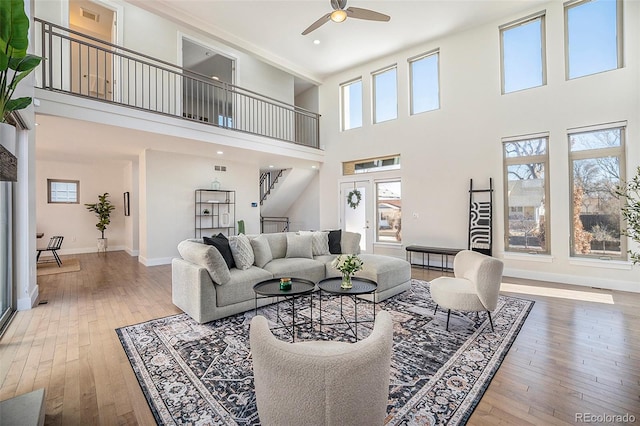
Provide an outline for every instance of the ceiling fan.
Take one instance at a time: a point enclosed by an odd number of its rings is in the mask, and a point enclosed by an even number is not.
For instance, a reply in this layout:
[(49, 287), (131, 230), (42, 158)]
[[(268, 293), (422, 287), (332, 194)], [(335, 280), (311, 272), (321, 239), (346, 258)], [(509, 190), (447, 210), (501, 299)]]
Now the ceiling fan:
[(330, 0), (333, 10), (334, 11), (326, 14), (312, 24), (302, 32), (302, 35), (306, 35), (315, 30), (330, 20), (337, 23), (345, 21), (347, 17), (359, 19), (386, 22), (390, 20), (390, 16), (367, 9), (351, 7), (345, 9), (347, 0)]

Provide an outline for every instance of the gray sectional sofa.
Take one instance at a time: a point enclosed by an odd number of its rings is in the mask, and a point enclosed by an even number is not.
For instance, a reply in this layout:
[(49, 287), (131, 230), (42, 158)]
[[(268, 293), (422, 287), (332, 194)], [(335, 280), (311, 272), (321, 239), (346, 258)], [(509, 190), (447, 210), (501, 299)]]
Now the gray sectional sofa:
[[(247, 236), (254, 252), (248, 254), (253, 257), (253, 263), (235, 267), (229, 268), (219, 250), (196, 239), (183, 240), (177, 247), (181, 257), (172, 260), (172, 302), (197, 321), (203, 323), (253, 309), (255, 305), (253, 286), (263, 280), (282, 277), (302, 278), (317, 282), (327, 277), (341, 276), (331, 265), (337, 254), (329, 254), (316, 237), (325, 237), (317, 233), (286, 233), (251, 235)], [(402, 259), (380, 255), (360, 254), (365, 267), (355, 275), (371, 279), (378, 283), (378, 289), (374, 296), (377, 303), (410, 288), (411, 269), (409, 263)], [(340, 241), (341, 253), (346, 254), (359, 254), (360, 234), (342, 231)], [(258, 306), (276, 302), (275, 298), (258, 299)]]

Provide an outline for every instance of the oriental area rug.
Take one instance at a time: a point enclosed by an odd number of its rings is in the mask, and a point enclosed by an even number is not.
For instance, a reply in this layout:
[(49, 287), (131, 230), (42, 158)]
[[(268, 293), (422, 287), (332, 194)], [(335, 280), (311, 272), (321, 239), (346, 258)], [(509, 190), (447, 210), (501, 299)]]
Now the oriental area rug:
[[(378, 304), (378, 308), (390, 312), (394, 322), (394, 341), (386, 425), (430, 425), (441, 424), (458, 425), (466, 423), (507, 353), (535, 302), (501, 295), (497, 308), (492, 315), (495, 329), (492, 333), (486, 314), (451, 312), (449, 331), (445, 330), (447, 312), (440, 308), (435, 316), (428, 282), (413, 280), (411, 289)], [(243, 425), (260, 425), (255, 399), (249, 341), (249, 325), (254, 310), (200, 325), (184, 313), (117, 329), (120, 340), (158, 424)], [(296, 341), (317, 340), (355, 341), (353, 334), (343, 325), (323, 325), (321, 332), (317, 323), (319, 297), (314, 293), (312, 306), (307, 296), (296, 300), (296, 320), (309, 316), (313, 305), (313, 326), (301, 326), (296, 331)], [(323, 323), (339, 317), (339, 297), (322, 297)], [(258, 314), (266, 316), (275, 326), (276, 312), (275, 304), (258, 309)], [(363, 301), (358, 304), (358, 315), (361, 320), (372, 315), (371, 303)], [(358, 325), (358, 338), (365, 338), (370, 334), (373, 322)], [(346, 317), (353, 313), (353, 302), (346, 296), (343, 300), (343, 309)], [(286, 329), (273, 328), (273, 333), (282, 340), (292, 340)], [(290, 303), (280, 303), (279, 314), (286, 320)]]

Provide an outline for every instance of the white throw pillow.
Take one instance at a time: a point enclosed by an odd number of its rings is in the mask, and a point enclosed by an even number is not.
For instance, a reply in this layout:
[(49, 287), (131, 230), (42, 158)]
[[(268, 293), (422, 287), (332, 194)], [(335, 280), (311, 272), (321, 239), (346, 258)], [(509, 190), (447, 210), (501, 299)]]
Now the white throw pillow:
[(328, 232), (324, 231), (299, 231), (300, 235), (312, 235), (312, 252), (313, 256), (326, 255), (330, 254), (328, 242)]
[(303, 235), (288, 233), (287, 236), (287, 245), (286, 258), (313, 258), (312, 245), (312, 235)]
[(264, 235), (260, 235), (250, 241), (254, 254), (254, 262), (257, 267), (262, 268), (269, 262), (273, 259), (273, 257), (268, 241)]
[(229, 237), (229, 242), (232, 254), (237, 268), (244, 270), (249, 269), (254, 262), (255, 259), (253, 249), (250, 241), (246, 235), (240, 234), (241, 235)]

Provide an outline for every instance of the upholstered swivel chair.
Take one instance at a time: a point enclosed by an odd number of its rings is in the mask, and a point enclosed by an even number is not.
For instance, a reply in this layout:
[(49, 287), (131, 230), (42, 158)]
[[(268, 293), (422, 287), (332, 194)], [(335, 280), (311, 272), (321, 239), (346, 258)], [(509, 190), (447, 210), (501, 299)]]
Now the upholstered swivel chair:
[(355, 343), (328, 341), (314, 341), (289, 343), (278, 340), (272, 335), (265, 317), (257, 316), (252, 319), (250, 333), (250, 342), (253, 364), (256, 400), (260, 422), (264, 425), (383, 425), (386, 414), (390, 382), (390, 364), (392, 349), (393, 322), (389, 313), (381, 310), (377, 315), (372, 333), (366, 338)]
[(497, 259), (473, 251), (465, 250), (458, 253), (454, 259), (454, 277), (439, 277), (432, 281), (430, 285), (431, 296), (437, 305), (434, 316), (439, 306), (448, 310), (446, 328), (448, 332), (451, 309), (472, 312), (486, 311), (493, 331), (493, 323), (490, 312), (496, 309), (502, 277), (503, 267), (503, 262)]

